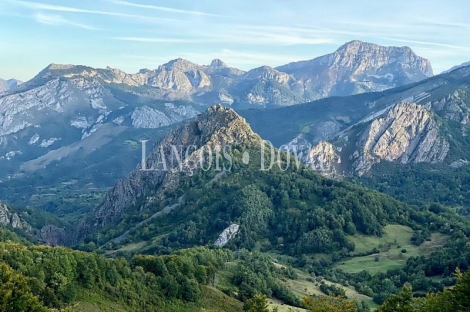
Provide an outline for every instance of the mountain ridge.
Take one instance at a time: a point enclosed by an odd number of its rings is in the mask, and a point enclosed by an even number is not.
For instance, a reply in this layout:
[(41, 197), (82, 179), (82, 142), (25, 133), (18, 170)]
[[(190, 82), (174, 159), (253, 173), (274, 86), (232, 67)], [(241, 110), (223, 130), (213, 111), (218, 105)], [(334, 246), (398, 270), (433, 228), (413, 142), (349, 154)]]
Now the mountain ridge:
[[(5, 196), (16, 198), (16, 185), (22, 181), (31, 186), (27, 193), (34, 198), (44, 198), (40, 193), (49, 194), (47, 188), (38, 189), (36, 182), (39, 176), (62, 189), (65, 182), (68, 194), (72, 185), (83, 187), (75, 184), (71, 174), (50, 176), (50, 172), (87, 172), (87, 190), (111, 186), (115, 179), (125, 176), (138, 161), (139, 138), (158, 138), (162, 133), (184, 121), (194, 117), (210, 105), (217, 103), (232, 107), (240, 111), (246, 108), (265, 109), (307, 102), (311, 95), (305, 96), (305, 84), (289, 74), (268, 66), (259, 67), (247, 72), (230, 67), (221, 60), (216, 59), (203, 66), (181, 59), (175, 59), (152, 70), (142, 70), (135, 74), (128, 74), (118, 69), (97, 69), (86, 66), (51, 64), (31, 80), (10, 91), (0, 95), (0, 179), (5, 183)], [(342, 124), (341, 120), (322, 120), (310, 129), (319, 132), (332, 132)], [(110, 150), (121, 150), (125, 158), (125, 164), (112, 155), (112, 167), (104, 158)], [(116, 166), (117, 170), (108, 169), (106, 174), (96, 171), (100, 165), (94, 159), (105, 161), (109, 168)], [(356, 113), (348, 109), (353, 117), (363, 118), (361, 107)], [(331, 100), (312, 104), (319, 108)], [(345, 94), (351, 94), (357, 91), (349, 89)], [(364, 94), (363, 98), (368, 98), (370, 94)], [(48, 206), (47, 201), (41, 205)], [(332, 101), (343, 101), (338, 98)]]
[[(35, 84), (42, 83), (51, 77), (62, 76), (66, 78), (81, 76), (100, 79), (105, 83), (125, 84), (135, 87), (152, 87), (158, 90), (155, 94), (160, 99), (186, 100), (211, 104), (219, 102), (227, 105), (273, 107), (297, 104), (331, 96), (341, 96), (373, 91), (380, 91), (424, 79), (433, 75), (431, 64), (428, 60), (418, 56), (408, 47), (388, 47), (356, 40), (342, 45), (335, 52), (309, 60), (291, 63), (273, 68), (266, 65), (246, 71), (230, 67), (219, 59), (212, 60), (209, 65), (200, 65), (181, 58), (174, 59), (153, 69), (143, 69), (134, 74), (126, 73), (118, 69), (107, 68), (101, 69), (78, 65), (51, 64), (38, 75), (23, 86), (22, 90)], [(250, 84), (252, 79), (257, 79), (260, 83)], [(278, 92), (280, 96), (271, 95)]]

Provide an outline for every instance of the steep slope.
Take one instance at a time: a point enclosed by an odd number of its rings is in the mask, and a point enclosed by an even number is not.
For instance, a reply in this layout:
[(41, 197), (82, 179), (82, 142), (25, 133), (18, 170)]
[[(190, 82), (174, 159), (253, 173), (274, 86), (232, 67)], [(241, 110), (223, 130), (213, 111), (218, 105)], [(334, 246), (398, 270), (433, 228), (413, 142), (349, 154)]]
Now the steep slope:
[(297, 93), (300, 86), (296, 88), (297, 82), (295, 78), (287, 74), (267, 66), (257, 68), (253, 69), (244, 74), (240, 78), (229, 90), (232, 95), (239, 106), (243, 107), (250, 106), (260, 107), (283, 106), (287, 106), (305, 102), (304, 98)]
[(459, 65), (455, 66), (454, 66), (448, 70), (441, 73), (442, 74), (448, 73), (455, 70), (460, 68), (463, 67), (470, 66), (470, 62), (466, 62)]
[(302, 160), (318, 170), (339, 176), (355, 174), (362, 175), (370, 171), (373, 165), (381, 161), (394, 162), (402, 164), (423, 163), (444, 163), (449, 164), (464, 157), (469, 114), (468, 95), (470, 68), (464, 67), (450, 73), (434, 77), (418, 83), (378, 93), (373, 93), (349, 97), (325, 99), (313, 103), (266, 112), (252, 110), (248, 111), (240, 111), (260, 134), (264, 138), (273, 142), (277, 147), (286, 144), (285, 149), (298, 152)]
[(19, 80), (13, 79), (4, 80), (0, 78), (0, 93), (15, 89), (20, 85), (23, 83)]
[(43, 243), (54, 246), (59, 245), (64, 245), (66, 242), (65, 237), (66, 229), (65, 231), (66, 224), (55, 217), (44, 212), (35, 209), (31, 207), (24, 208), (12, 207), (4, 203), (0, 202), (0, 226), (14, 231), (31, 242)]
[[(226, 153), (225, 147), (234, 144), (251, 144), (261, 140), (258, 136), (254, 134), (244, 120), (231, 109), (223, 108), (220, 104), (210, 108), (204, 113), (175, 130), (159, 142), (156, 145), (145, 161), (145, 168), (142, 163), (125, 179), (119, 181), (113, 189), (108, 192), (103, 202), (93, 213), (89, 218), (82, 223), (77, 232), (75, 239), (79, 240), (89, 234), (93, 233), (98, 229), (108, 226), (122, 218), (123, 211), (130, 206), (135, 205), (137, 200), (142, 197), (147, 198), (148, 203), (140, 203), (144, 206), (154, 201), (160, 200), (164, 192), (174, 191), (182, 175), (191, 175), (194, 171), (199, 169), (207, 162), (211, 163), (212, 154), (207, 154), (205, 149), (209, 148), (210, 153), (218, 151)], [(148, 196), (151, 191), (155, 194), (150, 197)]]
[(5, 227), (9, 227), (15, 229), (20, 229), (28, 232), (32, 230), (31, 226), (26, 222), (23, 220), (21, 220), (17, 213), (14, 213), (10, 211), (9, 207), (5, 204), (1, 202), (0, 203), (0, 225)]
[[(244, 120), (232, 110), (219, 105), (212, 108), (175, 130), (155, 146), (143, 164), (108, 192), (103, 203), (81, 222), (74, 236), (75, 242), (86, 241), (98, 241), (98, 247), (112, 250), (129, 243), (135, 251), (166, 253), (175, 249), (210, 243), (231, 248), (244, 247), (251, 250), (259, 242), (267, 249), (273, 248), (281, 253), (296, 256), (306, 253), (327, 253), (338, 252), (345, 255), (355, 247), (345, 237), (356, 232), (371, 235), (381, 235), (385, 223), (398, 223), (419, 228), (428, 226), (417, 223), (417, 217), (423, 213), (430, 218), (435, 218), (423, 210), (415, 213), (415, 208), (399, 203), (386, 196), (349, 184), (325, 179), (302, 165), (286, 153), (271, 149), (255, 134)], [(209, 157), (207, 150), (220, 151), (220, 157)], [(175, 158), (172, 146), (183, 152)]]
[(353, 41), (341, 46), (336, 52), (312, 60), (293, 63), (278, 67), (277, 70), (293, 75), (303, 87), (304, 98), (314, 99), (332, 96), (341, 96), (374, 91), (380, 91), (422, 80), (433, 75), (431, 65), (429, 61), (418, 56), (409, 47), (386, 47), (359, 41)]
[[(82, 190), (85, 184), (91, 183), (87, 188), (110, 187), (117, 177), (122, 177), (138, 163), (140, 140), (148, 136), (157, 137), (160, 130), (194, 116), (202, 109), (197, 105), (181, 101), (158, 101), (149, 88), (139, 86), (139, 80), (120, 71), (111, 69), (99, 70), (83, 66), (61, 65), (52, 64), (31, 80), (0, 96), (0, 181), (4, 181), (1, 197), (17, 204), (30, 205), (29, 199), (34, 195), (51, 194), (49, 188), (54, 189), (62, 188), (62, 183), (74, 184), (74, 172), (89, 173), (77, 187)], [(117, 162), (114, 156), (117, 149), (121, 151), (123, 158)], [(39, 201), (39, 206), (46, 209), (49, 198)], [(15, 188), (15, 185), (28, 185), (30, 188)], [(105, 166), (104, 170), (95, 170), (101, 165)], [(63, 192), (53, 192), (60, 196), (64, 196)], [(38, 181), (42, 181), (43, 185), (38, 185)], [(111, 177), (104, 177), (105, 172)], [(81, 203), (76, 202), (78, 208)]]
[[(0, 95), (0, 181), (4, 182), (0, 196), (15, 204), (37, 206), (59, 215), (68, 214), (71, 206), (77, 207), (74, 218), (95, 204), (106, 187), (110, 187), (116, 179), (125, 176), (139, 160), (139, 148), (141, 139), (158, 137), (180, 122), (193, 117), (210, 105), (218, 103), (236, 108), (271, 108), (302, 103), (319, 96), (311, 96), (306, 93), (305, 81), (292, 74), (265, 66), (245, 72), (231, 67), (217, 59), (206, 65), (198, 65), (183, 59), (175, 59), (152, 70), (145, 69), (135, 74), (129, 74), (113, 68), (97, 69), (84, 66), (51, 64), (30, 81)], [(300, 128), (309, 137), (321, 134), (321, 139), (326, 140), (345, 126), (351, 125), (379, 107), (384, 108), (386, 103), (373, 103), (377, 96), (368, 94), (363, 97), (370, 104), (345, 106), (340, 98), (315, 103), (319, 122), (312, 124), (308, 115), (300, 114), (296, 120), (282, 116), (282, 123), (290, 122), (296, 124), (305, 119), (309, 120)], [(346, 80), (351, 71), (347, 68), (355, 65), (354, 75), (358, 77), (365, 71), (368, 75), (379, 65), (381, 73), (393, 69), (391, 58), (394, 54), (406, 68), (414, 68), (419, 59), (406, 49), (381, 48), (373, 46), (367, 54), (369, 44), (359, 43), (355, 51), (351, 45), (337, 53), (338, 59), (334, 66)], [(283, 127), (274, 119), (266, 122), (250, 121), (266, 128), (259, 131), (261, 136), (275, 128), (281, 134), (274, 141), (285, 143), (293, 139), (290, 127)], [(323, 119), (325, 110), (330, 111), (338, 102), (345, 113), (332, 120)], [(78, 184), (73, 174), (83, 172), (85, 177)], [(77, 191), (87, 189), (87, 196), (77, 197)], [(115, 156), (117, 150), (121, 150), (124, 157), (119, 159)], [(50, 205), (51, 194), (60, 199)], [(362, 59), (360, 53), (364, 52), (368, 59)], [(350, 61), (354, 54), (358, 64)], [(373, 58), (384, 58), (389, 61), (378, 61)]]

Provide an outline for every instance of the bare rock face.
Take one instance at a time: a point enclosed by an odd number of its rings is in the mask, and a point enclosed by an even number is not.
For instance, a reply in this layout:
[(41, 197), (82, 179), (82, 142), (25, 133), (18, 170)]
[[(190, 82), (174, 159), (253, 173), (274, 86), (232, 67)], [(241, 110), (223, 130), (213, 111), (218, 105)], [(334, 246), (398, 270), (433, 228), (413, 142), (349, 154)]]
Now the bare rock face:
[(469, 97), (470, 93), (468, 89), (461, 89), (449, 94), (442, 98), (434, 101), (430, 104), (432, 108), (444, 118), (450, 120), (455, 121), (461, 124), (462, 135), (467, 135), (468, 129), (470, 125), (469, 119), (470, 117), (470, 109), (467, 103), (470, 96)]
[(292, 77), (285, 73), (279, 71), (275, 69), (268, 66), (263, 66), (258, 68), (250, 70), (242, 76), (242, 79), (273, 80), (281, 84), (287, 85), (295, 81)]
[(0, 79), (0, 93), (16, 89), (22, 82), (18, 80), (14, 79), (10, 79), (6, 80)]
[(32, 229), (30, 225), (19, 217), (18, 214), (14, 213), (11, 212), (6, 204), (0, 202), (0, 225), (3, 226), (7, 227), (9, 226), (15, 229), (21, 229), (29, 233)]
[(188, 94), (197, 89), (202, 89), (211, 85), (210, 79), (200, 66), (186, 60), (181, 59), (177, 59), (161, 66), (157, 69), (146, 73), (147, 83), (152, 86), (167, 90), (177, 91)]
[(355, 170), (360, 176), (370, 169), (373, 164), (382, 160), (391, 161), (396, 161), (404, 164), (409, 163), (438, 162), (442, 162), (447, 155), (449, 148), (449, 143), (444, 139), (440, 137), (439, 128), (437, 124), (432, 117), (430, 112), (423, 106), (411, 103), (401, 103), (390, 110), (385, 118), (375, 119), (362, 134), (358, 142), (360, 148), (353, 156), (356, 160), (354, 164)]
[(341, 96), (373, 91), (380, 91), (424, 79), (433, 75), (432, 67), (429, 61), (418, 56), (409, 47), (387, 47), (355, 40), (345, 44), (333, 53), (308, 61), (295, 62), (276, 68), (280, 71), (293, 75), (303, 86), (305, 97), (314, 98), (321, 98), (329, 96)]
[[(80, 239), (102, 227), (106, 226), (117, 220), (128, 207), (136, 204), (138, 200), (144, 198), (144, 202), (140, 208), (145, 207), (146, 202), (155, 200), (166, 190), (171, 190), (176, 187), (181, 176), (188, 175), (202, 166), (206, 166), (215, 156), (210, 159), (208, 150), (222, 152), (226, 145), (237, 144), (259, 144), (261, 138), (254, 133), (244, 119), (233, 110), (229, 108), (225, 108), (219, 104), (214, 106), (169, 134), (157, 144), (147, 157), (144, 164), (140, 164), (126, 179), (118, 181), (114, 188), (107, 193), (103, 202), (94, 212), (91, 217), (81, 223), (75, 235), (76, 240)], [(150, 191), (156, 191), (155, 196), (149, 197)]]
[(45, 225), (37, 234), (37, 238), (41, 241), (51, 246), (55, 246), (64, 245), (66, 244), (66, 233), (65, 229), (52, 225)]
[(341, 159), (334, 147), (331, 143), (327, 142), (321, 142), (311, 149), (308, 154), (305, 162), (309, 167), (316, 171), (317, 171), (326, 176), (335, 176), (337, 171), (336, 165), (341, 163)]
[(236, 224), (231, 224), (230, 226), (225, 229), (224, 230), (219, 236), (215, 242), (214, 245), (218, 247), (223, 247), (229, 243), (233, 238), (235, 238), (239, 231), (240, 226)]
[(358, 128), (362, 130), (349, 132), (341, 132), (331, 142), (322, 141), (312, 147), (301, 135), (287, 145), (288, 150), (296, 152), (301, 151), (301, 160), (311, 168), (326, 176), (336, 178), (346, 175), (363, 175), (369, 173), (373, 165), (382, 161), (395, 162), (403, 164), (416, 163), (438, 163), (443, 162), (448, 154), (450, 146), (448, 141), (444, 138), (436, 115), (429, 110), (431, 104), (421, 105), (408, 102), (401, 102), (387, 110), (375, 115), (369, 119), (365, 119), (349, 129)]

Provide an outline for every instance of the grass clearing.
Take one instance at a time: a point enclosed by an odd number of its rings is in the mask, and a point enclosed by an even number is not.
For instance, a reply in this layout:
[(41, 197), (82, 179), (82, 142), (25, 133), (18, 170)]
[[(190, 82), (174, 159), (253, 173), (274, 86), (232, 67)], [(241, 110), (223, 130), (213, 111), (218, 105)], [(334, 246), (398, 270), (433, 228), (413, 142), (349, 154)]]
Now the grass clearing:
[(289, 305), (284, 304), (280, 301), (275, 299), (268, 299), (268, 305), (271, 310), (275, 308), (277, 308), (279, 312), (294, 312), (307, 311), (307, 310), (299, 308), (294, 307)]
[(386, 225), (383, 237), (378, 237), (359, 235), (350, 236), (349, 239), (356, 244), (355, 253), (361, 253), (370, 251), (376, 247), (380, 252), (371, 255), (358, 257), (353, 257), (336, 266), (349, 273), (357, 273), (366, 270), (373, 274), (389, 270), (403, 267), (406, 263), (407, 259), (411, 257), (422, 256), (427, 256), (435, 249), (443, 245), (450, 237), (439, 233), (432, 233), (430, 241), (426, 241), (419, 246), (411, 245), (411, 238), (413, 233), (412, 229), (406, 226), (396, 225)]
[(82, 298), (78, 301), (77, 305), (73, 307), (72, 311), (91, 312), (125, 312), (130, 310), (124, 308), (122, 305), (112, 302), (96, 293), (85, 293), (80, 295)]
[(411, 238), (413, 234), (413, 231), (410, 227), (406, 226), (390, 224), (384, 227), (384, 233), (381, 237), (362, 235), (358, 235), (348, 236), (348, 239), (355, 244), (355, 253), (361, 253), (370, 251), (374, 248), (380, 249), (379, 245), (400, 245), (402, 246), (411, 244)]

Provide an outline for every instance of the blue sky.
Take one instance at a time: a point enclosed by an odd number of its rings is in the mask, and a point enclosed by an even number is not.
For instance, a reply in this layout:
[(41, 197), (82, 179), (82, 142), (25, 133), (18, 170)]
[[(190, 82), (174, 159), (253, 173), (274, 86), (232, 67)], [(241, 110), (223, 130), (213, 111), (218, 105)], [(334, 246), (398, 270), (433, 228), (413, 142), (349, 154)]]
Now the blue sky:
[(215, 58), (220, 58), (230, 66), (247, 69), (265, 65), (275, 66), (298, 60), (309, 59), (332, 52), (346, 42), (356, 39), (386, 45), (409, 46), (418, 54), (431, 60), (436, 73), (470, 60), (470, 3), (466, 0), (455, 1), (419, 0), (412, 1), (390, 0), (375, 1), (363, 0), (358, 1), (342, 0), (331, 1), (281, 0), (197, 0), (171, 0), (0, 0), (0, 78), (30, 79), (50, 63), (78, 64), (99, 67), (111, 66), (129, 72), (136, 72), (142, 68), (153, 68), (179, 56), (203, 65)]

